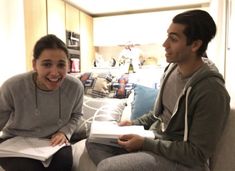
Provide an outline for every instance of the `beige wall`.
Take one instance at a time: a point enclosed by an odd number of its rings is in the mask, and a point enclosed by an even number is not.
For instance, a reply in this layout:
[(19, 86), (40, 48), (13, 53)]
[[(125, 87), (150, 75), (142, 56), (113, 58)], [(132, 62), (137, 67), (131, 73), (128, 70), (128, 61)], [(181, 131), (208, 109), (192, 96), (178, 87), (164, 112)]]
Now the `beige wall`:
[(26, 71), (26, 67), (25, 50), (24, 52), (25, 47), (24, 38), (24, 28), (23, 5), (23, 1), (21, 0), (1, 0), (0, 9), (0, 35), (1, 39), (0, 44), (1, 49), (0, 62), (0, 85), (9, 77), (14, 75), (18, 73), (21, 73)]

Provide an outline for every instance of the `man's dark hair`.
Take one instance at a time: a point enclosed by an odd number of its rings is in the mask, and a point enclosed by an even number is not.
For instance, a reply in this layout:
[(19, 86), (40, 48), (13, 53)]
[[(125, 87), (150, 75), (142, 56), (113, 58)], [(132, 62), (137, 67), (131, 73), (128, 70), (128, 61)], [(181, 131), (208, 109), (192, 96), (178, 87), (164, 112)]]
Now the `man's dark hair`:
[(60, 49), (64, 51), (67, 56), (68, 59), (68, 49), (66, 47), (65, 43), (60, 39), (54, 35), (53, 34), (49, 34), (45, 36), (40, 38), (36, 43), (34, 47), (33, 55), (34, 59), (38, 59), (41, 54), (43, 50), (48, 49)]
[(197, 54), (197, 55), (202, 56), (205, 52), (207, 48), (208, 44), (214, 37), (216, 33), (216, 25), (213, 19), (208, 12), (201, 10), (191, 10), (179, 14), (174, 17), (172, 21), (175, 23), (182, 24), (186, 26), (184, 32), (187, 38), (187, 45), (191, 45), (193, 41), (200, 40), (202, 41), (202, 44), (200, 48), (198, 49)]

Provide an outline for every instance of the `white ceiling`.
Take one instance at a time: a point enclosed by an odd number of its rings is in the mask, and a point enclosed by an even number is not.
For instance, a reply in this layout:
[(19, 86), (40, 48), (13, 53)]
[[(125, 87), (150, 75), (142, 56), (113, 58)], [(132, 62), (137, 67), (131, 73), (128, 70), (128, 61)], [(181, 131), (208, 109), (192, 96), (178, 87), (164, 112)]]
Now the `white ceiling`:
[(126, 14), (131, 13), (142, 12), (158, 10), (165, 8), (170, 8), (175, 7), (173, 8), (188, 6), (193, 6), (197, 5), (200, 6), (204, 4), (206, 4), (210, 2), (210, 0), (64, 0), (93, 16), (103, 16), (121, 14)]

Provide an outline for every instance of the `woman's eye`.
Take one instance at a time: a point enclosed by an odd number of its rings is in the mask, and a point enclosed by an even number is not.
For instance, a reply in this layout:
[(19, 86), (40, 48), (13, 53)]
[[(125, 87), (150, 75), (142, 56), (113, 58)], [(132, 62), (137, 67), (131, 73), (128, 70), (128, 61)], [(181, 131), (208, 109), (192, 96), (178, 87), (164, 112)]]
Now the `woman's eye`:
[(50, 68), (52, 64), (50, 63), (44, 63), (41, 65), (48, 68), (49, 66)]
[(59, 63), (58, 66), (60, 68), (64, 68), (66, 66), (65, 63)]

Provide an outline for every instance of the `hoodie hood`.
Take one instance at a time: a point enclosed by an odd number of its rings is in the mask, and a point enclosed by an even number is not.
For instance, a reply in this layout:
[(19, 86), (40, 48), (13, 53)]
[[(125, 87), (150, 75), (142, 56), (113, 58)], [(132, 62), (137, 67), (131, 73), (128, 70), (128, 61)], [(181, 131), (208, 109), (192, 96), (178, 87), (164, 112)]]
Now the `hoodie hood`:
[[(184, 126), (185, 124), (184, 131), (184, 141), (187, 141), (188, 139), (188, 105), (189, 107), (188, 101), (189, 95), (194, 86), (203, 80), (212, 77), (216, 77), (219, 83), (224, 85), (225, 80), (224, 82), (223, 76), (219, 73), (218, 69), (212, 61), (211, 61), (207, 58), (202, 58), (204, 65), (194, 74), (192, 76), (186, 84), (182, 93), (182, 96), (184, 93), (186, 97), (185, 104), (185, 113), (184, 122), (185, 120)], [(176, 106), (176, 109), (172, 116), (175, 114), (178, 109), (178, 106)], [(179, 100), (181, 97), (178, 100), (177, 105), (179, 101)]]
[[(202, 58), (204, 65), (197, 71), (193, 74), (186, 84), (184, 88), (179, 96), (172, 114), (172, 118), (177, 113), (178, 109), (179, 102), (181, 98), (185, 95), (185, 111), (184, 116), (185, 124), (184, 122), (185, 127), (184, 132), (184, 141), (187, 141), (188, 139), (188, 108), (189, 104), (188, 100), (190, 93), (194, 86), (202, 81), (202, 80), (207, 79), (211, 77), (216, 77), (219, 84), (223, 85), (224, 87), (224, 81), (223, 77), (219, 72), (217, 68), (213, 62), (207, 58)], [(162, 86), (164, 86), (167, 79), (167, 78), (174, 69), (176, 69), (177, 65), (177, 64), (172, 63), (167, 67), (161, 81), (162, 81)], [(157, 114), (161, 113), (162, 109), (162, 104), (161, 100), (157, 100), (154, 107), (155, 114)], [(161, 91), (160, 91), (157, 98), (161, 98), (163, 92)], [(159, 117), (157, 116), (155, 115), (155, 117)]]
[[(204, 65), (194, 74), (193, 75), (186, 84), (181, 94), (182, 95), (184, 95), (190, 86), (191, 88), (194, 86), (202, 80), (211, 77), (217, 77), (220, 83), (223, 84), (224, 84), (224, 80), (222, 75), (219, 73), (217, 68), (213, 62), (207, 58), (202, 57), (202, 59), (204, 63)], [(174, 63), (170, 63), (166, 68), (163, 74), (160, 83), (161, 81), (161, 85), (163, 88), (166, 82), (167, 78), (171, 73), (177, 66), (178, 65)], [(161, 103), (162, 104), (161, 100), (156, 100), (153, 110), (157, 114), (161, 113), (162, 109)], [(163, 93), (160, 89), (160, 91), (158, 94), (157, 99), (162, 97), (162, 93)]]
[(206, 78), (213, 77), (217, 77), (219, 81), (220, 80), (223, 85), (225, 81), (224, 80), (222, 75), (220, 74), (218, 69), (212, 61), (207, 58), (202, 58), (204, 63), (204, 65), (195, 73), (197, 74), (194, 74), (186, 84), (185, 86), (185, 90), (189, 88), (189, 87), (193, 87), (194, 86), (202, 80)]

